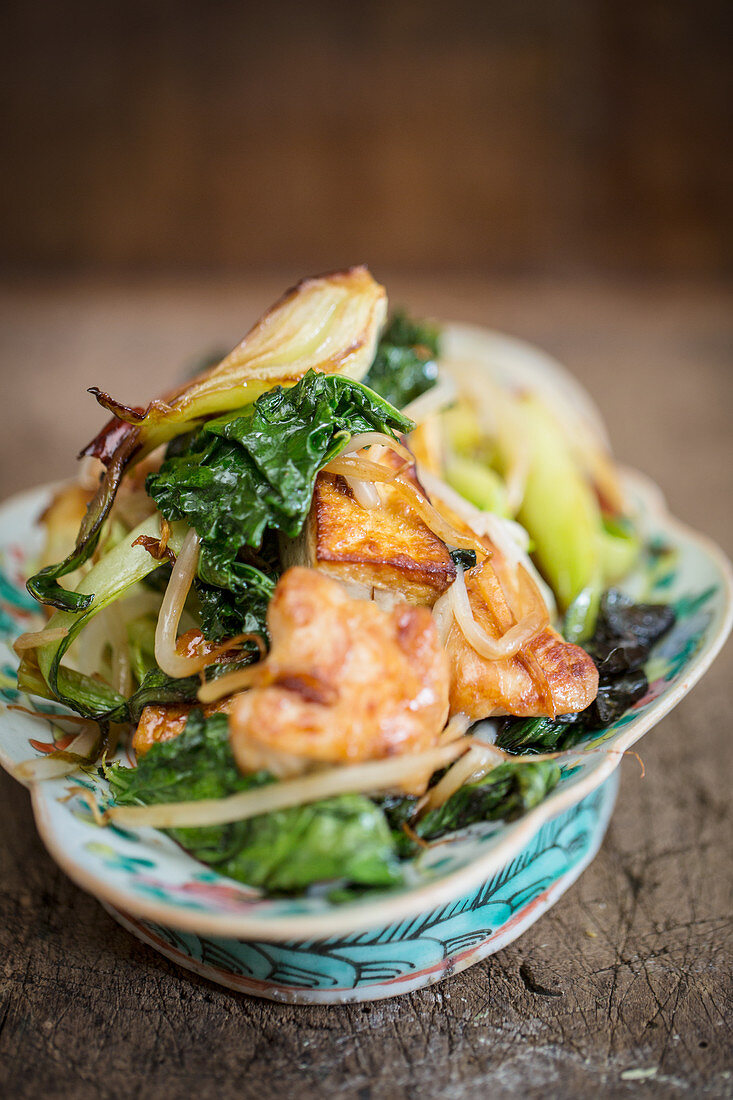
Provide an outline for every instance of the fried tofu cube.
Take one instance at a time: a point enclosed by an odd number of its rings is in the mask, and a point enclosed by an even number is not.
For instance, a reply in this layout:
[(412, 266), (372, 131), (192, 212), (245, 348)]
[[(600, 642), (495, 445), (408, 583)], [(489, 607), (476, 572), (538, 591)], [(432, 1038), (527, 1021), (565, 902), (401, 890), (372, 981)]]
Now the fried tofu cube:
[(321, 472), (317, 478), (311, 510), (305, 532), (305, 556), (307, 564), (338, 580), (399, 593), (399, 597), (412, 603), (431, 605), (455, 578), (455, 567), (446, 546), (415, 513), (395, 489), (388, 484), (380, 485), (381, 506), (373, 509), (363, 508), (355, 499), (345, 480), (340, 476)]

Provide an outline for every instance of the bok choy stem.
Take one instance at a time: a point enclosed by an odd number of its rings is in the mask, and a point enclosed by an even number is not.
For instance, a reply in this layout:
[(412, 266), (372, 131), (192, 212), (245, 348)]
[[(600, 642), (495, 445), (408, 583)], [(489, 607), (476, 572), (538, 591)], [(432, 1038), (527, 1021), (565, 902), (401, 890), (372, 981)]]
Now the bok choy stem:
[[(105, 706), (101, 701), (95, 703), (81, 699), (74, 686), (75, 681), (66, 675), (61, 665), (62, 658), (73, 641), (98, 613), (121, 597), (134, 585), (161, 564), (141, 545), (133, 545), (140, 536), (160, 537), (160, 515), (154, 515), (144, 521), (104, 556), (81, 580), (76, 590), (78, 594), (92, 596), (90, 604), (81, 612), (57, 611), (49, 621), (48, 629), (64, 628), (68, 631), (64, 637), (37, 648), (36, 655), (39, 671), (55, 697), (81, 713), (94, 718), (103, 718), (107, 711), (123, 700), (110, 689), (110, 704)], [(183, 521), (171, 524), (169, 544), (177, 554), (188, 527)]]

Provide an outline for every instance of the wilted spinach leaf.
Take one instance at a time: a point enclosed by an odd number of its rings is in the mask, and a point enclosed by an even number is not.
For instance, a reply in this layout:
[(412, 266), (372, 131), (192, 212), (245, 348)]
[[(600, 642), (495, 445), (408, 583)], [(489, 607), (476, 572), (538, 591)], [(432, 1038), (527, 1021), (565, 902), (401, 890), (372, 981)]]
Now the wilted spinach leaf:
[(175, 739), (154, 744), (139, 761), (136, 768), (127, 768), (115, 764), (110, 770), (110, 786), (116, 801), (122, 804), (147, 804), (222, 797), (273, 780), (265, 773), (258, 773), (254, 776), (242, 776), (239, 772), (229, 745), (228, 720), (226, 714), (215, 714), (205, 718), (201, 708), (191, 711), (183, 732)]
[(560, 769), (554, 761), (506, 762), (496, 767), (481, 780), (462, 786), (440, 807), (425, 814), (413, 827), (416, 834), (426, 840), (434, 840), (448, 833), (482, 821), (501, 820), (511, 821), (537, 805), (553, 790), (560, 778)]
[(139, 721), (141, 713), (145, 706), (153, 704), (167, 704), (195, 702), (201, 683), (199, 677), (172, 678), (156, 667), (148, 671), (139, 687), (127, 701), (124, 708), (119, 708), (119, 713), (110, 716), (111, 721), (129, 721), (136, 725)]
[(375, 360), (364, 380), (366, 384), (397, 408), (401, 408), (431, 388), (437, 382), (438, 370), (436, 361), (439, 351), (439, 330), (436, 326), (427, 322), (414, 322), (400, 311), (393, 315), (379, 342)]
[(573, 746), (586, 736), (586, 727), (579, 719), (580, 715), (569, 715), (553, 719), (546, 717), (538, 717), (522, 719), (507, 719), (501, 724), (496, 744), (505, 751), (520, 754), (529, 754), (559, 751)]
[(601, 639), (612, 640), (629, 637), (648, 649), (665, 633), (671, 628), (675, 621), (675, 612), (672, 605), (636, 603), (627, 595), (616, 589), (609, 589), (602, 597), (594, 643)]
[(383, 812), (365, 795), (348, 794), (301, 806), (269, 813), (234, 826), (241, 831), (228, 859), (217, 868), (229, 876), (272, 891), (296, 892), (316, 882), (339, 880), (352, 884), (386, 887), (401, 882), (402, 876), (391, 834)]
[(648, 689), (648, 680), (643, 670), (637, 669), (615, 676), (600, 680), (597, 697), (582, 715), (586, 731), (602, 729), (614, 723), (635, 703), (645, 695)]

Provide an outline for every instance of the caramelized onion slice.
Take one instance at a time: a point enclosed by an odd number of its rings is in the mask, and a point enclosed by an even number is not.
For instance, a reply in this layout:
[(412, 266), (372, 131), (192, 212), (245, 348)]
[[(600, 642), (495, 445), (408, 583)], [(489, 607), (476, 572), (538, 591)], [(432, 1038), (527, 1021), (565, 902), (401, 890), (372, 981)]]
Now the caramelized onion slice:
[[(381, 457), (385, 449), (389, 449), (404, 459), (405, 465), (412, 463), (413, 459), (411, 454), (405, 445), (385, 433), (375, 432), (364, 432), (354, 436), (339, 453), (338, 459), (361, 451), (367, 447), (373, 447), (377, 453), (374, 457)], [(373, 480), (358, 478), (351, 475), (344, 475), (347, 483), (358, 503), (367, 510), (372, 510), (380, 506), (381, 500), (376, 486)]]
[(386, 448), (394, 452), (404, 459), (410, 465), (414, 459), (407, 446), (388, 434), (374, 431), (355, 434), (338, 454), (339, 458), (347, 456), (370, 446), (376, 446)]
[(451, 608), (455, 619), (466, 640), (478, 654), (490, 660), (495, 660), (512, 657), (543, 628), (547, 625), (548, 617), (544, 604), (524, 617), (507, 631), (501, 638), (495, 639), (478, 623), (474, 617), (467, 591), (462, 566), (456, 565), (456, 579), (444, 597)]

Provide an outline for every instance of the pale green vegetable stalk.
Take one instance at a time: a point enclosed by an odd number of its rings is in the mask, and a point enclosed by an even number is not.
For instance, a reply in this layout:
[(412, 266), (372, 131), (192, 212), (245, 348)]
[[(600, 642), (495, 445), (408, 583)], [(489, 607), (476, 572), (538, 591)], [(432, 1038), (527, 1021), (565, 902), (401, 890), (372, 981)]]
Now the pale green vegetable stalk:
[[(132, 545), (141, 536), (159, 538), (161, 518), (158, 514), (148, 518), (105, 554), (81, 580), (76, 590), (80, 594), (93, 594), (93, 600), (83, 612), (57, 611), (48, 623), (48, 629), (64, 628), (67, 632), (63, 638), (40, 647), (35, 652), (39, 672), (54, 697), (92, 717), (99, 717), (121, 700), (111, 689), (109, 701), (88, 702), (80, 708), (79, 673), (72, 677), (61, 665), (62, 657), (73, 641), (96, 615), (127, 592), (161, 564), (141, 545)], [(188, 528), (184, 521), (171, 524), (168, 544), (177, 554)]]

